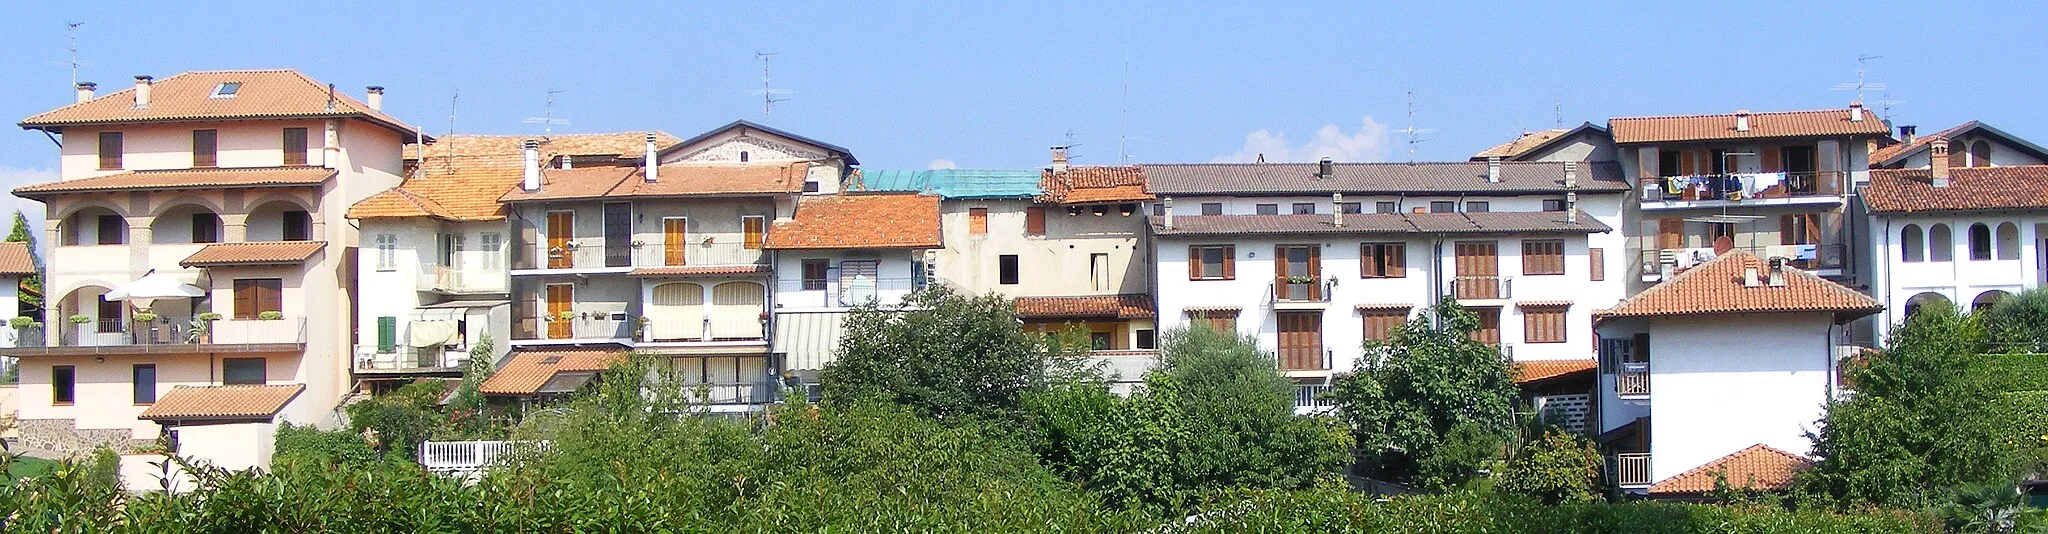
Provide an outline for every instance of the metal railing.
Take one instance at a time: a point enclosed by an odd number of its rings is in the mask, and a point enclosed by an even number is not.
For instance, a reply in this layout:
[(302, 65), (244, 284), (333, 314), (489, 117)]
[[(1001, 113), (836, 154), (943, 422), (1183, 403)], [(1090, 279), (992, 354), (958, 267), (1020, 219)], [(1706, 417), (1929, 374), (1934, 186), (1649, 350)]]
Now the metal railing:
[(429, 441), (421, 443), (418, 452), (418, 461), (424, 469), (434, 472), (465, 474), (479, 472), (515, 455), (537, 453), (546, 450), (551, 443), (545, 441)]
[[(594, 318), (587, 314), (577, 314), (575, 318), (566, 319), (555, 316), (513, 318), (513, 340), (627, 339), (632, 337), (638, 319), (629, 316), (614, 318), (622, 314), (609, 314)], [(559, 324), (567, 326), (554, 326)]]
[(45, 346), (47, 340), (44, 327), (38, 326), (10, 327), (12, 334), (12, 344), (7, 348), (39, 348)]
[(708, 405), (744, 405), (768, 403), (774, 401), (775, 389), (759, 383), (721, 382), (723, 383), (709, 383), (687, 384), (684, 389), (685, 397), (689, 402)]
[(1617, 486), (1626, 487), (1649, 486), (1652, 482), (1651, 457), (1650, 453), (1620, 453), (1613, 456), (1614, 464), (1615, 482)]
[(777, 280), (776, 287), (778, 304), (793, 307), (849, 307), (874, 302), (885, 304), (899, 303), (904, 297), (921, 288), (920, 279), (887, 277), (879, 278), (844, 278), (834, 275), (825, 279), (797, 280)]
[(1838, 196), (1842, 194), (1848, 173), (1843, 171), (1806, 171), (1800, 172), (1715, 174), (1646, 177), (1641, 182), (1644, 201), (1663, 202), (1725, 201), (1739, 202), (1748, 200)]
[[(1846, 267), (1848, 252), (1845, 243), (1826, 244), (1760, 245), (1733, 248), (1763, 258), (1787, 258), (1791, 266), (1804, 270), (1842, 269)], [(1665, 267), (1670, 266), (1672, 275), (1719, 256), (1712, 247), (1693, 247), (1695, 248), (1653, 249), (1642, 251), (1642, 275), (1663, 275)]]
[(602, 237), (594, 237), (571, 241), (561, 246), (553, 246), (544, 242), (533, 245), (533, 260), (521, 259), (514, 264), (514, 269), (575, 269), (755, 265), (765, 263), (767, 256), (761, 247), (747, 247), (740, 236), (715, 236), (703, 238), (692, 238), (691, 242), (671, 249), (661, 242), (638, 241), (621, 247), (607, 248)]
[(1328, 384), (1298, 384), (1296, 388), (1296, 400), (1295, 407), (1300, 408), (1326, 408), (1334, 406), (1334, 402), (1324, 396), (1331, 391), (1332, 386)]
[(1619, 371), (1616, 375), (1616, 394), (1626, 396), (1640, 396), (1650, 394), (1651, 378), (1648, 362), (1621, 362)]
[[(82, 324), (64, 323), (68, 327), (60, 332), (59, 347), (105, 347), (171, 345), (295, 344), (305, 342), (305, 317), (285, 316), (275, 320), (255, 319), (224, 319), (212, 321), (201, 321), (193, 318), (159, 316), (150, 321), (119, 322), (110, 319)], [(111, 332), (104, 331), (111, 327), (119, 327)]]
[(1505, 299), (1512, 298), (1512, 278), (1500, 276), (1455, 276), (1450, 281), (1451, 286), (1450, 292), (1455, 298), (1463, 300), (1496, 299)]
[[(1293, 371), (1324, 371), (1332, 369), (1333, 350), (1323, 349), (1281, 348), (1273, 354), (1277, 366), (1282, 372)], [(1304, 363), (1306, 365), (1295, 365)], [(1314, 350), (1314, 354), (1309, 353)]]
[(507, 282), (503, 271), (486, 271), (480, 268), (455, 267), (433, 264), (421, 264), (419, 274), (416, 278), (416, 290), (453, 293), (488, 292), (505, 292)]
[(1330, 302), (1335, 286), (1332, 282), (1325, 280), (1317, 280), (1302, 282), (1276, 280), (1269, 283), (1269, 289), (1268, 294), (1271, 298), (1270, 302), (1277, 303), (1302, 302)]
[(468, 360), (468, 352), (459, 348), (451, 349), (422, 350), (425, 348), (406, 346), (394, 346), (391, 351), (379, 352), (375, 346), (358, 346), (356, 350), (355, 369), (359, 371), (449, 370), (463, 368)]

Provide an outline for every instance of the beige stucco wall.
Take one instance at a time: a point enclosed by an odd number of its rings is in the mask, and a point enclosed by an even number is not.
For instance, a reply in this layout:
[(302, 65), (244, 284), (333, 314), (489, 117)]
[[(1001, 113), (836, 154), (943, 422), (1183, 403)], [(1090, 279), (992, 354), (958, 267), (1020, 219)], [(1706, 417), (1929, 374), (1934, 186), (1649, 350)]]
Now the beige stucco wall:
[[(942, 203), (941, 214), (944, 248), (937, 252), (936, 274), (940, 282), (970, 293), (996, 292), (1011, 296), (1076, 296), (1150, 292), (1150, 260), (1138, 244), (1146, 221), (1141, 209), (1124, 216), (1113, 204), (1104, 215), (1094, 215), (1091, 207), (1083, 207), (1081, 215), (1070, 215), (1066, 207), (1033, 203), (1028, 200), (949, 200)], [(1043, 236), (1025, 236), (1026, 208), (1039, 205), (1046, 209), (1047, 233)], [(1019, 255), (1019, 284), (999, 284), (999, 256)], [(1108, 254), (1108, 285), (1098, 288), (1091, 279), (1090, 254)], [(973, 235), (969, 222), (971, 209), (987, 208), (987, 234)]]

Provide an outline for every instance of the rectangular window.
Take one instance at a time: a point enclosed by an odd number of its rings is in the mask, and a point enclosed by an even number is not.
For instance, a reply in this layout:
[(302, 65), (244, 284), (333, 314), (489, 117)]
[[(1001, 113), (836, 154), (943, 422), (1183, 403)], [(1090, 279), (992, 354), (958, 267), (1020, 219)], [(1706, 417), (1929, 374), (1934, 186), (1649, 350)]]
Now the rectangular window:
[(1135, 348), (1147, 350), (1156, 349), (1156, 331), (1152, 329), (1139, 329), (1134, 331), (1135, 339)]
[(98, 153), (99, 170), (121, 170), (123, 166), (123, 136), (121, 132), (101, 132), (99, 136)]
[(1224, 245), (1201, 246), (1190, 246), (1188, 259), (1190, 270), (1190, 280), (1234, 280), (1234, 246)]
[(1223, 215), (1223, 207), (1222, 203), (1210, 202), (1212, 203), (1203, 203), (1201, 206), (1201, 215)]
[(311, 239), (311, 228), (312, 224), (309, 212), (299, 210), (283, 211), (282, 218), (283, 223), (282, 234), (284, 241), (306, 241)]
[(1703, 246), (1713, 246), (1722, 238), (1730, 239), (1731, 246), (1735, 235), (1734, 225), (1731, 223), (1704, 223)]
[(233, 317), (238, 320), (258, 320), (263, 312), (282, 312), (282, 280), (277, 278), (265, 279), (238, 279), (233, 281)]
[(196, 168), (210, 168), (218, 166), (218, 134), (217, 130), (208, 129), (192, 130), (191, 151), (193, 160), (192, 166)]
[(378, 353), (389, 354), (395, 351), (397, 339), (397, 332), (396, 317), (390, 316), (382, 316), (377, 318), (376, 329), (376, 349)]
[(378, 234), (374, 239), (377, 253), (376, 266), (377, 271), (392, 271), (396, 269), (397, 237), (393, 234)]
[(1267, 204), (1257, 204), (1255, 207), (1255, 214), (1260, 215), (1279, 215), (1279, 208), (1278, 204), (1265, 203)]
[(1360, 313), (1363, 318), (1364, 339), (1374, 341), (1390, 341), (1391, 333), (1407, 322), (1410, 309), (1405, 307), (1397, 308), (1361, 309)]
[(1787, 245), (1810, 244), (1819, 244), (1819, 230), (1820, 214), (1793, 214), (1781, 216), (1781, 223), (1780, 230), (1781, 244)]
[(127, 231), (124, 219), (118, 215), (99, 215), (97, 219), (97, 243), (101, 245), (116, 245), (125, 243)]
[(448, 233), (438, 233), (436, 236), (436, 250), (435, 261), (437, 265), (451, 266), (454, 260), (453, 247), (453, 235)]
[(1567, 317), (1565, 308), (1523, 308), (1525, 343), (1566, 343)]
[(1399, 212), (1398, 203), (1393, 201), (1377, 201), (1375, 204), (1375, 213), (1384, 214), (1393, 214)]
[(1563, 199), (1544, 199), (1542, 202), (1542, 211), (1547, 212), (1560, 212), (1565, 211), (1566, 203)]
[(1111, 286), (1108, 253), (1091, 253), (1089, 257), (1090, 265), (1091, 289), (1095, 291), (1105, 291)]
[(1152, 217), (1163, 217), (1165, 213), (1165, 209), (1163, 204), (1154, 203), (1152, 206)]
[(1313, 203), (1302, 202), (1292, 203), (1292, 214), (1300, 215), (1307, 214), (1316, 214), (1316, 205)]
[(802, 259), (801, 264), (801, 290), (814, 291), (826, 289), (829, 272), (829, 259)]
[(308, 129), (304, 128), (284, 128), (282, 136), (283, 165), (307, 165), (309, 161)]
[(1026, 234), (1032, 236), (1043, 236), (1047, 233), (1046, 208), (1036, 206), (1026, 208)]
[(223, 383), (229, 385), (261, 385), (267, 382), (266, 358), (257, 357), (255, 358), (226, 358), (222, 359), (223, 369)]
[(765, 240), (765, 219), (761, 216), (742, 216), (742, 223), (744, 238), (744, 249), (757, 250), (762, 248)]
[(155, 364), (134, 364), (131, 369), (132, 387), (132, 399), (134, 405), (146, 405), (153, 404), (157, 397), (157, 370)]
[(1337, 204), (1338, 212), (1344, 214), (1363, 214), (1363, 206), (1361, 202), (1342, 202)]
[(1091, 350), (1108, 350), (1113, 347), (1112, 334), (1108, 332), (1089, 332)]
[(999, 284), (1006, 285), (1014, 285), (1019, 283), (1020, 269), (1019, 260), (1019, 256), (1015, 255), (999, 255)]
[(1405, 243), (1366, 243), (1361, 245), (1361, 254), (1360, 258), (1362, 278), (1405, 278)]
[(74, 366), (66, 365), (52, 367), (51, 383), (52, 389), (52, 405), (72, 405), (75, 401), (76, 372)]
[(1454, 201), (1432, 201), (1430, 204), (1430, 213), (1451, 213), (1456, 211), (1458, 204)]
[(1522, 244), (1522, 275), (1561, 275), (1565, 273), (1564, 260), (1564, 244), (1562, 240), (1525, 240)]
[(838, 291), (841, 305), (857, 305), (872, 302), (878, 298), (876, 292), (879, 264), (879, 260), (843, 260), (840, 265), (838, 277), (839, 283)]
[(97, 302), (97, 318), (96, 331), (100, 333), (119, 333), (124, 332), (124, 301), (114, 300), (106, 300), (103, 294)]
[(503, 257), (502, 252), (503, 238), (501, 234), (493, 232), (486, 232), (479, 237), (483, 255), (483, 266), (486, 271), (494, 272), (503, 269)]
[(1477, 329), (1470, 333), (1470, 339), (1490, 345), (1496, 346), (1500, 345), (1500, 320), (1501, 308), (1496, 307), (1484, 308), (1469, 308), (1478, 316), (1479, 322)]
[(969, 235), (986, 235), (988, 231), (988, 208), (970, 208), (968, 211)]
[(1589, 279), (1592, 281), (1604, 281), (1605, 277), (1604, 254), (1604, 248), (1589, 248), (1588, 252), (1589, 270)]
[(1297, 300), (1318, 301), (1323, 300), (1320, 267), (1320, 245), (1280, 245), (1275, 247), (1274, 261), (1275, 267), (1274, 296), (1280, 300)]
[(1484, 213), (1490, 211), (1490, 203), (1487, 201), (1467, 201), (1465, 204), (1465, 211), (1468, 213)]
[(628, 267), (633, 265), (633, 217), (631, 204), (624, 202), (608, 202), (601, 205), (601, 210), (605, 267)]
[(218, 215), (209, 212), (192, 213), (191, 220), (192, 225), (191, 236), (193, 243), (216, 243), (220, 241), (221, 221)]
[(817, 181), (806, 181), (804, 184), (803, 192), (808, 193), (816, 193), (821, 191), (821, 183)]

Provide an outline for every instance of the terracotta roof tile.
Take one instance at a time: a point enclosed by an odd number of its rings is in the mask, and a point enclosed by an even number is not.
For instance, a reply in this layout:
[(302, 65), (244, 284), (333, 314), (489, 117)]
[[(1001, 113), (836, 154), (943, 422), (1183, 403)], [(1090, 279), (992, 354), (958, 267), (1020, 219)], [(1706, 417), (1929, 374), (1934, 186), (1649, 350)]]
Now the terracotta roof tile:
[(32, 253), (26, 243), (20, 242), (0, 242), (0, 275), (23, 275), (34, 274), (36, 270)]
[(1560, 137), (1573, 130), (1568, 128), (1557, 128), (1524, 133), (1509, 142), (1494, 146), (1475, 155), (1475, 159), (1483, 160), (1489, 157), (1513, 158)]
[[(530, 139), (538, 141), (539, 158), (544, 166), (559, 156), (606, 157), (634, 160), (645, 156), (645, 132), (621, 132), (592, 134), (567, 134), (548, 136), (496, 136), (466, 135), (448, 136), (426, 147), (424, 156), (416, 156), (413, 175), (400, 185), (360, 201), (350, 208), (346, 217), (360, 219), (375, 218), (430, 217), (453, 221), (489, 221), (505, 219), (499, 198), (519, 185), (524, 176), (523, 143)], [(670, 146), (680, 140), (671, 135), (656, 131), (656, 147)], [(419, 145), (408, 145), (407, 155), (418, 155)], [(618, 168), (613, 161), (603, 161), (598, 168)]]
[(1893, 144), (1871, 152), (1867, 159), (1873, 167), (1887, 164), (1908, 154), (1927, 147), (1931, 141), (1937, 138), (1951, 138), (1980, 125), (1979, 121), (1969, 121), (1960, 125), (1938, 132), (1926, 135), (1916, 136), (1912, 141)]
[(513, 352), (506, 362), (478, 387), (479, 392), (490, 395), (533, 395), (545, 384), (559, 373), (568, 372), (601, 372), (626, 359), (628, 353), (623, 349), (601, 349), (576, 348), (566, 349), (521, 350)]
[(304, 262), (323, 249), (326, 243), (319, 241), (278, 241), (272, 242), (219, 243), (207, 245), (179, 262), (181, 267), (214, 267), (248, 265), (300, 264)]
[(271, 385), (176, 386), (162, 396), (149, 408), (139, 415), (137, 419), (161, 421), (224, 420), (270, 420), (305, 389), (305, 384)]
[(1383, 311), (1392, 310), (1406, 310), (1414, 308), (1413, 303), (1365, 303), (1356, 305), (1354, 309), (1363, 310), (1379, 310)]
[(27, 198), (41, 198), (56, 194), (101, 191), (224, 188), (287, 187), (318, 185), (335, 176), (336, 170), (319, 167), (257, 167), (245, 168), (188, 169), (137, 171), (24, 186), (13, 190), (14, 194)]
[(706, 266), (702, 267), (680, 266), (652, 267), (637, 268), (629, 272), (628, 276), (719, 276), (761, 274), (771, 272), (767, 265), (729, 265), (727, 266)]
[(1861, 193), (1872, 213), (1902, 213), (2010, 209), (2048, 209), (2048, 165), (1950, 168), (1950, 185), (1940, 188), (1933, 187), (1929, 169), (1873, 169), (1870, 173), (1870, 182)]
[(613, 198), (701, 196), (743, 196), (789, 194), (801, 192), (810, 162), (787, 163), (725, 164), (672, 164), (659, 166), (657, 182), (645, 182), (642, 167), (600, 167), (565, 169), (544, 169), (542, 188), (531, 192), (514, 188), (499, 197), (500, 202)]
[(1809, 137), (1834, 137), (1858, 135), (1882, 136), (1890, 134), (1890, 127), (1873, 112), (1865, 109), (1863, 121), (1852, 121), (1849, 109), (1755, 113), (1749, 114), (1749, 131), (1736, 132), (1737, 114), (1727, 114), (1612, 118), (1609, 123), (1616, 143), (1647, 143)]
[(1572, 359), (1570, 360), (1533, 360), (1516, 362), (1517, 375), (1515, 380), (1518, 384), (1523, 383), (1529, 383), (1577, 373), (1589, 372), (1597, 366), (1597, 362), (1592, 359)]
[(1156, 217), (1151, 219), (1154, 234), (1162, 236), (1198, 235), (1391, 234), (1605, 233), (1612, 229), (1581, 211), (1575, 223), (1567, 223), (1564, 212), (1484, 212), (1479, 213), (1363, 214), (1346, 214), (1343, 227), (1335, 226), (1332, 215), (1241, 215), (1175, 216), (1173, 229), (1166, 229), (1164, 218)]
[(1566, 190), (1564, 177), (1567, 164), (1571, 164), (1580, 193), (1616, 193), (1629, 191), (1620, 164), (1612, 162), (1502, 162), (1498, 181), (1488, 181), (1488, 164), (1484, 162), (1461, 161), (1453, 162), (1385, 163), (1334, 163), (1330, 178), (1318, 178), (1319, 163), (1254, 163), (1142, 164), (1147, 192), (1158, 195), (1285, 196), (1344, 194), (1470, 194), (1562, 193)]
[(1698, 494), (1713, 491), (1716, 473), (1722, 473), (1730, 486), (1763, 490), (1779, 490), (1788, 488), (1796, 474), (1812, 466), (1811, 460), (1761, 444), (1757, 444), (1654, 484), (1647, 491), (1651, 494)]
[(1780, 288), (1762, 282), (1756, 287), (1744, 287), (1745, 269), (1756, 268), (1762, 278), (1768, 278), (1770, 266), (1747, 252), (1735, 251), (1720, 256), (1687, 270), (1618, 303), (1613, 309), (1594, 311), (1596, 318), (1637, 317), (1755, 313), (1831, 312), (1846, 320), (1880, 312), (1882, 304), (1854, 290), (1790, 266), (1783, 267), (1787, 282)]
[(1241, 307), (1235, 306), (1200, 306), (1196, 307), (1189, 307), (1183, 308), (1183, 313), (1202, 313), (1229, 312), (1233, 313), (1241, 311)]
[(934, 248), (942, 245), (939, 216), (939, 197), (919, 194), (843, 194), (839, 195), (805, 197), (799, 202), (793, 220), (776, 222), (768, 234), (764, 248), (779, 249)]
[(1015, 299), (1016, 317), (1028, 319), (1063, 318), (1104, 318), (1131, 319), (1151, 318), (1156, 316), (1151, 297), (1145, 294), (1123, 294), (1102, 296), (1030, 297), (1019, 297)]
[[(24, 119), (19, 125), (23, 127), (60, 129), (64, 126), (169, 121), (349, 117), (367, 120), (410, 137), (416, 129), (339, 91), (333, 93), (334, 107), (329, 109), (329, 86), (293, 70), (244, 70), (240, 71), (192, 71), (154, 81), (150, 87), (149, 106), (142, 109), (136, 109), (133, 86), (81, 103), (76, 103)], [(241, 83), (233, 98), (213, 98), (216, 87), (224, 83)]]
[(1155, 197), (1145, 190), (1146, 181), (1144, 168), (1134, 166), (1076, 166), (1057, 173), (1049, 169), (1042, 171), (1039, 187), (1046, 192), (1037, 199), (1043, 202), (1062, 204), (1074, 204), (1108, 202), (1127, 202), (1151, 200)]

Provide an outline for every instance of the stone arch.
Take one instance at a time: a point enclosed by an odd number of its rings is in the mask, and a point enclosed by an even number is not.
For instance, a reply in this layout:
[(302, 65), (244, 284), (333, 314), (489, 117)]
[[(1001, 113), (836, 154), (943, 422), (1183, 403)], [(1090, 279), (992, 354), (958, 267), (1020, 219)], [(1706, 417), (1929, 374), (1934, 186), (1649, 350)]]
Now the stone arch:
[(190, 197), (181, 197), (160, 204), (151, 214), (149, 223), (151, 242), (157, 244), (213, 243), (223, 242), (225, 235), (224, 220), (220, 211), (212, 203), (199, 201)]
[(1989, 308), (2001, 300), (2012, 295), (2008, 292), (1994, 289), (1982, 292), (1972, 299), (1971, 306), (1972, 313), (1982, 311)]
[(1935, 305), (1953, 308), (1953, 304), (1947, 296), (1937, 292), (1922, 292), (1908, 299), (1904, 309), (1904, 317), (1910, 317), (1918, 312), (1926, 306)]

